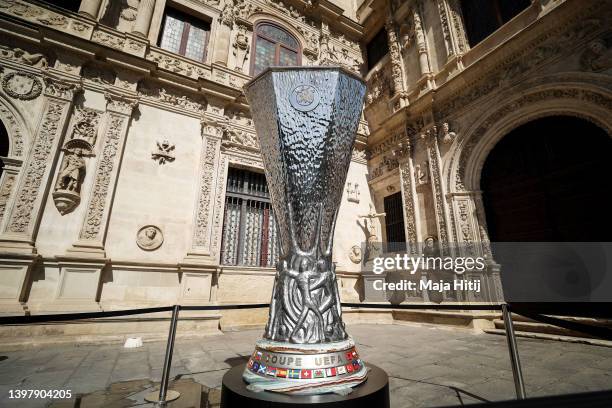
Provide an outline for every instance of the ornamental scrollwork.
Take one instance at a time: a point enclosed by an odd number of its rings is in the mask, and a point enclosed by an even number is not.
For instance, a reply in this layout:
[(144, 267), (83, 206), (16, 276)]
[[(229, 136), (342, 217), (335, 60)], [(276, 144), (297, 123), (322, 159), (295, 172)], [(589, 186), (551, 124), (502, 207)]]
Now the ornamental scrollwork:
[(22, 100), (31, 100), (37, 98), (42, 93), (42, 83), (35, 75), (25, 72), (11, 72), (3, 76), (1, 86), (4, 92), (11, 97)]

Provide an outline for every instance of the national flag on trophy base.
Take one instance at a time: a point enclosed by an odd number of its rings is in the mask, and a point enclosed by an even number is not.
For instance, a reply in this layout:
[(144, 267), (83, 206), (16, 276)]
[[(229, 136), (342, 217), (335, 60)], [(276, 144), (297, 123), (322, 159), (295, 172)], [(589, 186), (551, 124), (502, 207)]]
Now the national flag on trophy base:
[(317, 369), (313, 371), (313, 377), (316, 378), (323, 378), (325, 377), (325, 373), (323, 369)]
[(359, 370), (360, 368), (361, 363), (359, 359), (358, 360), (354, 360), (352, 363), (355, 370)]
[(350, 352), (346, 352), (346, 357), (348, 361), (352, 360), (353, 356), (352, 357), (352, 352), (348, 351)]
[(288, 371), (285, 369), (278, 368), (277, 371), (276, 375), (277, 377), (286, 378), (288, 374)]
[(266, 370), (267, 367), (263, 364), (260, 364), (258, 369), (257, 372), (259, 374), (265, 374)]
[(252, 371), (257, 372), (259, 368), (259, 363), (257, 362), (253, 362)]
[(301, 372), (300, 378), (305, 379), (311, 379), (312, 377), (312, 370), (306, 369), (302, 369)]
[(353, 365), (350, 363), (345, 366), (346, 370), (348, 373), (352, 373), (354, 370)]
[(290, 369), (288, 372), (288, 378), (295, 379), (299, 379), (300, 377), (300, 369)]
[(266, 371), (266, 375), (271, 376), (276, 376), (277, 370), (275, 367), (269, 367), (269, 365)]
[(347, 368), (346, 370), (345, 366), (339, 366), (338, 368), (337, 366), (337, 371), (338, 375), (346, 374), (347, 372)]
[(248, 364), (248, 368), (251, 369), (253, 367), (254, 361), (251, 359), (249, 359)]
[(354, 358), (358, 358), (358, 356), (357, 352), (353, 349), (351, 353), (352, 357)]
[(259, 352), (259, 351), (255, 353), (255, 359), (259, 361), (260, 359), (261, 361), (262, 353), (263, 352)]
[(334, 367), (330, 368), (327, 368), (325, 371), (326, 377), (332, 377), (336, 376), (336, 368)]

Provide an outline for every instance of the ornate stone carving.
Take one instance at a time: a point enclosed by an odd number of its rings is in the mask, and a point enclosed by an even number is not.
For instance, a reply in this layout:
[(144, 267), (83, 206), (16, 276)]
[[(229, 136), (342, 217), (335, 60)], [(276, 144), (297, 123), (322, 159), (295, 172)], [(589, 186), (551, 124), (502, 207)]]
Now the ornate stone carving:
[(4, 216), (7, 204), (15, 184), (16, 178), (16, 174), (7, 173), (3, 181), (2, 186), (0, 190), (0, 218)]
[(164, 240), (162, 232), (160, 228), (154, 225), (146, 225), (139, 229), (136, 239), (137, 244), (142, 250), (150, 251), (158, 249), (162, 244)]
[(249, 41), (246, 30), (246, 27), (240, 25), (233, 45), (233, 53), (235, 57), (235, 66), (234, 68), (236, 71), (243, 72), (245, 63), (250, 50), (250, 46)]
[(466, 83), (462, 89), (446, 98), (446, 102), (440, 105), (438, 110), (443, 117), (465, 108), (478, 99), (503, 87), (509, 86), (518, 80), (521, 75), (541, 65), (547, 60), (566, 49), (570, 49), (578, 42), (603, 25), (603, 19), (584, 18), (584, 16), (579, 16), (583, 18), (572, 25), (563, 25), (563, 27), (553, 31), (549, 31), (546, 35), (540, 38), (532, 45), (523, 47), (498, 65), (490, 69), (485, 77), (479, 77), (477, 81), (470, 83)]
[(80, 233), (80, 239), (87, 240), (96, 240), (100, 231), (105, 209), (107, 197), (109, 193), (109, 189), (111, 182), (111, 174), (116, 163), (115, 157), (117, 154), (123, 133), (124, 124), (129, 118), (123, 115), (109, 114), (109, 126), (106, 131), (104, 143), (96, 172), (96, 178), (92, 190), (83, 227)]
[(443, 189), (442, 185), (438, 141), (436, 135), (436, 130), (434, 126), (431, 132), (427, 131), (427, 139), (430, 176), (435, 204), (435, 210), (438, 227), (438, 236), (444, 253), (447, 253), (449, 240), (448, 235), (448, 229), (446, 219), (446, 213)]
[(104, 31), (98, 30), (93, 33), (92, 40), (93, 41), (111, 48), (119, 49), (122, 50), (125, 42), (125, 38), (111, 34)]
[(16, 48), (12, 49), (8, 47), (4, 46), (0, 46), (0, 57), (10, 59), (16, 62), (40, 68), (46, 68), (48, 65), (48, 61), (44, 54), (40, 53), (31, 53), (24, 50), (20, 48)]
[(605, 40), (601, 39), (592, 40), (587, 46), (587, 50), (583, 54), (581, 62), (585, 69), (597, 72), (606, 70), (612, 68), (612, 47), (608, 46)]
[[(205, 247), (208, 241), (206, 232), (207, 232), (211, 198), (213, 177), (215, 169), (215, 159), (219, 146), (219, 139), (204, 136), (205, 138), (205, 143), (203, 143), (204, 156), (200, 171), (200, 178), (199, 193), (195, 221), (195, 225), (193, 239), (194, 246)], [(222, 182), (217, 184), (224, 184)]]
[(174, 153), (175, 145), (170, 143), (168, 140), (165, 140), (161, 142), (156, 142), (157, 149), (151, 153), (152, 159), (157, 162), (161, 165), (165, 164), (167, 162), (173, 162), (175, 159)]
[(207, 105), (206, 100), (202, 97), (192, 97), (178, 91), (168, 90), (162, 87), (158, 87), (145, 82), (140, 82), (138, 89), (138, 94), (146, 99), (171, 105), (189, 112), (200, 114), (204, 112)]
[(449, 24), (449, 20), (445, 2), (447, 0), (436, 0), (437, 5), (440, 18), (441, 25), (444, 41), (445, 46), (448, 58), (455, 54), (451, 36), (451, 29)]
[(7, 93), (11, 97), (23, 100), (29, 100), (37, 98), (41, 94), (42, 88), (42, 84), (36, 76), (32, 74), (24, 72), (11, 72), (3, 76), (1, 84), (3, 91)]
[(414, 243), (418, 242), (418, 238), (415, 219), (415, 207), (413, 189), (413, 181), (410, 169), (410, 161), (407, 160), (400, 163), (400, 178), (402, 190), (403, 201), (406, 217), (405, 216), (406, 239), (408, 243), (413, 243), (413, 245), (409, 245), (410, 253), (416, 253), (416, 247)]
[(159, 68), (161, 68), (183, 75), (194, 78), (203, 77), (207, 77), (208, 75), (202, 67), (192, 62), (176, 57), (159, 52), (154, 51), (147, 54), (146, 59), (157, 63)]
[(456, 134), (455, 132), (450, 131), (450, 128), (448, 122), (444, 122), (442, 125), (442, 132), (441, 139), (443, 143), (448, 144), (452, 143), (455, 139), (457, 135)]
[(349, 258), (353, 263), (358, 264), (362, 261), (363, 256), (361, 246), (359, 245), (354, 245), (351, 249), (349, 253)]
[(404, 91), (404, 84), (402, 68), (402, 61), (399, 44), (397, 37), (396, 26), (392, 19), (388, 19), (385, 25), (387, 31), (392, 74), (393, 84), (393, 93), (398, 94)]
[(372, 169), (368, 176), (368, 180), (371, 181), (379, 177), (383, 176), (385, 172), (390, 172), (394, 170), (399, 167), (399, 162), (398, 158), (393, 154), (389, 155), (384, 155), (380, 161), (377, 166)]
[(226, 0), (223, 8), (219, 16), (219, 21), (220, 19), (221, 24), (228, 26), (228, 27), (233, 28), (233, 26), (237, 12), (235, 2), (235, 0)]
[(318, 65), (340, 65), (355, 72), (360, 72), (362, 61), (358, 58), (352, 56), (347, 48), (338, 49), (331, 41), (329, 33), (321, 32), (318, 61)]
[(81, 87), (80, 84), (71, 83), (67, 83), (48, 76), (44, 76), (43, 79), (45, 83), (45, 87), (44, 94), (50, 97), (71, 101), (73, 97), (75, 92), (81, 91)]
[(391, 81), (387, 74), (387, 71), (383, 69), (379, 69), (374, 72), (368, 82), (367, 92), (366, 97), (366, 101), (367, 105), (373, 104), (379, 100), (384, 96), (388, 97), (392, 86)]
[(347, 193), (347, 201), (357, 203), (361, 202), (360, 201), (360, 195), (359, 184), (357, 183), (348, 182), (346, 191)]
[(379, 255), (381, 250), (379, 237), (377, 235), (377, 230), (373, 220), (386, 216), (386, 213), (376, 213), (374, 206), (370, 204), (368, 214), (358, 216), (359, 219), (363, 218), (364, 221), (362, 225), (358, 220), (357, 223), (365, 234), (365, 238), (366, 245), (364, 257), (365, 261), (368, 261)]
[(222, 128), (223, 135), (222, 138), (222, 145), (228, 147), (235, 146), (239, 146), (246, 149), (246, 150), (259, 151), (259, 143), (255, 134), (246, 132), (229, 126), (223, 123)]
[(451, 177), (454, 177), (454, 185), (456, 191), (466, 191), (465, 179), (465, 175), (467, 163), (471, 156), (474, 148), (488, 130), (495, 127), (495, 124), (502, 118), (526, 105), (538, 103), (543, 100), (565, 98), (588, 101), (601, 106), (609, 110), (612, 109), (612, 99), (604, 95), (587, 90), (569, 88), (564, 89), (549, 89), (522, 96), (500, 108), (485, 119), (470, 136), (468, 140), (462, 140), (461, 148), (458, 160), (457, 171), (453, 174), (449, 172), (449, 176), (448, 185), (451, 185)]
[(426, 161), (415, 166), (416, 182), (418, 186), (429, 184), (429, 163), (430, 162)]
[(34, 142), (32, 149), (31, 157), (25, 169), (13, 212), (8, 227), (9, 232), (22, 233), (26, 233), (31, 223), (34, 207), (34, 203), (37, 198), (42, 180), (49, 161), (49, 157), (56, 138), (59, 137), (61, 121), (66, 104), (51, 100), (48, 104), (37, 136)]
[(82, 78), (104, 85), (113, 85), (115, 82), (116, 76), (115, 72), (110, 69), (105, 68), (101, 66), (95, 65), (90, 63), (84, 65), (81, 71)]
[[(216, 185), (213, 221), (212, 231), (213, 229), (211, 244), (211, 253), (217, 254), (219, 250), (220, 244), (219, 240), (222, 234), (221, 231), (223, 220), (223, 212), (225, 183), (219, 181)], [(226, 176), (226, 170), (228, 161), (228, 157), (225, 155), (221, 155), (217, 169), (217, 180), (225, 180)]]

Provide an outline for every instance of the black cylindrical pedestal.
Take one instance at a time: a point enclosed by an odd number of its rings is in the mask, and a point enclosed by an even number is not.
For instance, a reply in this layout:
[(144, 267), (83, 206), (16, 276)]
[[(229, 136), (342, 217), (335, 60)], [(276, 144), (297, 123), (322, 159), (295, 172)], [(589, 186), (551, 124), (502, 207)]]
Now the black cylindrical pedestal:
[(389, 408), (390, 404), (389, 396), (388, 377), (386, 373), (378, 367), (371, 364), (366, 365), (370, 369), (367, 380), (362, 384), (353, 388), (353, 392), (346, 396), (331, 394), (315, 395), (311, 396), (291, 395), (266, 391), (256, 393), (246, 390), (247, 385), (241, 376), (246, 365), (240, 365), (232, 368), (224, 376), (222, 382), (221, 408), (304, 408), (312, 406), (319, 408), (342, 408), (346, 407), (357, 408)]

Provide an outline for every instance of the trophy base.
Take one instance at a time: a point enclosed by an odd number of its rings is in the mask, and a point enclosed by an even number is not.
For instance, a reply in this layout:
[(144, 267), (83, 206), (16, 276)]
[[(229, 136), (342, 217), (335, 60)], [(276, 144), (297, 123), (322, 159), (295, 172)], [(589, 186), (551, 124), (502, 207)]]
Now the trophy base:
[(348, 395), (340, 395), (332, 393), (320, 395), (302, 395), (286, 394), (278, 392), (252, 392), (247, 389), (247, 383), (243, 380), (244, 364), (233, 367), (223, 376), (220, 408), (248, 407), (253, 408), (299, 408), (314, 406), (318, 408), (389, 408), (390, 404), (388, 376), (383, 370), (373, 364), (368, 364), (368, 376), (366, 381), (351, 389), (354, 391)]
[(330, 393), (345, 395), (350, 394), (353, 388), (366, 380), (369, 371), (356, 352), (354, 341), (350, 338), (344, 341), (318, 344), (296, 344), (272, 341), (264, 339), (257, 341), (255, 351), (250, 358), (243, 374), (243, 378), (248, 384), (247, 389), (252, 392), (269, 391), (292, 394), (307, 395)]

